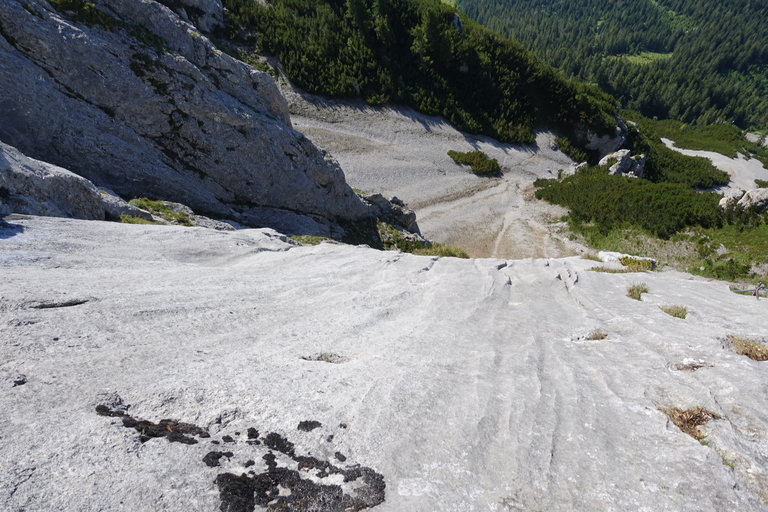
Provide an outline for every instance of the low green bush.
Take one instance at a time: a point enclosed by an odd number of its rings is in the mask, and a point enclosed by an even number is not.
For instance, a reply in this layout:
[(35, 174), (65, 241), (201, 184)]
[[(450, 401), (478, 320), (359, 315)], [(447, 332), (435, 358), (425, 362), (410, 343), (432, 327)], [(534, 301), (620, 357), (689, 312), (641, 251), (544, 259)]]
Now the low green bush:
[(456, 163), (464, 165), (469, 165), (473, 173), (480, 175), (500, 174), (501, 170), (500, 165), (496, 159), (492, 159), (484, 153), (480, 151), (464, 152), (459, 152), (451, 150), (447, 153)]

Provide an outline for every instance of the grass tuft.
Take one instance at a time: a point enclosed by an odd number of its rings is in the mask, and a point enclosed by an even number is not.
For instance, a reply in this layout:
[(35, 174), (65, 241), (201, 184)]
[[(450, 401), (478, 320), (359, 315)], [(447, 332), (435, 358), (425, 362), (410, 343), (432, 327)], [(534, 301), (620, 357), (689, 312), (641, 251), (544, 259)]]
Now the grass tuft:
[(602, 262), (602, 259), (597, 255), (593, 253), (585, 253), (581, 255), (581, 259), (589, 260), (591, 261)]
[(174, 224), (186, 226), (195, 226), (192, 219), (185, 211), (177, 211), (167, 202), (159, 200), (153, 200), (143, 197), (130, 200), (128, 204), (144, 210), (165, 220)]
[(649, 289), (645, 283), (637, 283), (639, 284), (634, 284), (627, 289), (627, 297), (640, 301), (642, 300), (642, 293), (648, 293)]
[(687, 316), (688, 311), (686, 307), (677, 305), (670, 305), (666, 306), (660, 306), (660, 309), (669, 315), (676, 318), (685, 319)]
[(637, 258), (629, 256), (622, 256), (619, 260), (622, 265), (630, 272), (641, 272), (652, 271), (654, 267), (653, 261), (646, 259)]
[(137, 224), (152, 224), (157, 225), (161, 224), (160, 222), (149, 220), (139, 217), (124, 214), (120, 214), (120, 223)]
[(698, 429), (713, 419), (721, 419), (720, 415), (701, 407), (684, 410), (676, 407), (667, 407), (660, 410), (682, 431), (695, 439), (700, 441), (707, 436)]
[(303, 245), (313, 246), (321, 243), (325, 241), (333, 241), (333, 239), (327, 237), (312, 235), (291, 235), (289, 238)]
[(608, 334), (604, 331), (600, 329), (595, 329), (588, 334), (586, 338), (588, 340), (594, 341), (603, 340), (607, 338)]
[(738, 354), (748, 357), (753, 360), (758, 361), (768, 361), (768, 347), (764, 344), (760, 342), (739, 336), (732, 335), (728, 335), (727, 338)]

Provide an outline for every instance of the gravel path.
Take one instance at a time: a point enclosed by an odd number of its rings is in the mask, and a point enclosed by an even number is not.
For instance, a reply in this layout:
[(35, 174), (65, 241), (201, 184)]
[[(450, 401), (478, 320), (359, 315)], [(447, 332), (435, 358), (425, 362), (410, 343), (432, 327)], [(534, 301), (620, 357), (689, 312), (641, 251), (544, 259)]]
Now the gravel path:
[[(492, 139), (459, 132), (441, 118), (424, 115), (407, 108), (373, 107), (361, 104), (327, 100), (283, 90), (289, 101), (294, 126), (319, 146), (325, 148), (340, 162), (350, 185), (365, 192), (378, 192), (405, 200), (416, 212), (420, 228), (427, 238), (460, 247), (474, 257), (557, 257), (577, 254), (585, 249), (557, 235), (562, 226), (552, 225), (552, 220), (564, 215), (565, 210), (536, 200), (530, 192), (533, 181), (539, 177), (556, 177), (558, 169), (572, 168), (573, 162), (560, 152), (550, 149), (555, 136), (547, 132), (538, 133), (535, 146), (517, 146), (502, 144)], [(474, 176), (466, 167), (454, 163), (447, 154), (448, 150), (467, 151), (480, 150), (497, 159), (505, 171), (500, 179)]]

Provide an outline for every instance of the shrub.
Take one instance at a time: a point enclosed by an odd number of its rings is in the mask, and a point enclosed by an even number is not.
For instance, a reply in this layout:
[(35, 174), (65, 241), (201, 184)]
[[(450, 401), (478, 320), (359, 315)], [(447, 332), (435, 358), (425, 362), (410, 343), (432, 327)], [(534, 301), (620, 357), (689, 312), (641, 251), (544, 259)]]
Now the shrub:
[(496, 159), (492, 159), (484, 153), (480, 151), (466, 152), (459, 152), (451, 150), (448, 154), (456, 163), (464, 165), (469, 165), (474, 173), (480, 175), (484, 175), (499, 174), (501, 171), (500, 165)]
[(638, 283), (640, 284), (635, 284), (631, 286), (627, 289), (627, 296), (633, 299), (640, 301), (642, 300), (642, 293), (648, 293), (649, 289), (645, 283)]
[(653, 270), (654, 266), (653, 261), (648, 259), (636, 258), (629, 256), (622, 256), (619, 260), (622, 265), (626, 267), (628, 271), (633, 272), (642, 272), (649, 271)]
[(685, 319), (688, 312), (686, 307), (677, 305), (670, 305), (668, 306), (660, 306), (660, 309), (669, 315), (676, 318)]
[(194, 226), (193, 220), (186, 212), (177, 210), (168, 202), (157, 200), (153, 200), (143, 197), (130, 200), (129, 204), (158, 216), (169, 222), (180, 225), (189, 226)]
[(768, 188), (768, 180), (755, 179), (754, 181), (757, 187), (760, 188)]
[(578, 163), (586, 161), (589, 159), (589, 155), (584, 151), (575, 145), (566, 137), (557, 137), (555, 142), (560, 151)]
[(132, 216), (124, 214), (120, 214), (120, 223), (137, 224), (153, 224), (157, 225), (162, 223), (159, 222), (145, 219), (140, 217)]

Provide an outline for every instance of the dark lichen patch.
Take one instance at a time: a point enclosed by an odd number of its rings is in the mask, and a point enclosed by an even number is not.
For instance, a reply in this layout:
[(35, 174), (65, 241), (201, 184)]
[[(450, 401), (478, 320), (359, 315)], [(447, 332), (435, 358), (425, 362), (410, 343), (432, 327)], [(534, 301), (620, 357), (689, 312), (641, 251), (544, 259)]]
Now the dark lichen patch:
[(222, 441), (226, 443), (233, 443), (235, 442), (234, 438), (228, 435), (224, 435), (222, 438)]
[(219, 460), (224, 456), (224, 452), (215, 451), (211, 451), (204, 456), (202, 460), (207, 466), (211, 467), (215, 467), (219, 466)]
[(306, 420), (300, 422), (297, 427), (297, 429), (305, 432), (309, 432), (313, 430), (322, 426), (322, 423), (314, 420)]
[(219, 489), (221, 503), (220, 510), (223, 512), (251, 512), (255, 510), (255, 493), (256, 489), (255, 480), (245, 474), (238, 476), (229, 473), (225, 473), (217, 476), (215, 481)]
[[(384, 501), (386, 487), (383, 476), (370, 468), (356, 465), (344, 469), (310, 455), (304, 456), (296, 454), (294, 444), (280, 434), (272, 432), (263, 437), (265, 447), (272, 450), (262, 456), (267, 469), (260, 474), (251, 469), (247, 474), (221, 473), (214, 479), (220, 494), (220, 511), (225, 512), (254, 512), (257, 506), (272, 512), (284, 511), (307, 512), (353, 512), (374, 507)], [(167, 437), (171, 442), (174, 432), (183, 437), (180, 442), (199, 442), (190, 435), (196, 435), (202, 438), (211, 438), (206, 431), (194, 425), (173, 420), (162, 420), (156, 424), (148, 421), (136, 419), (127, 414), (128, 406), (118, 407), (114, 406), (100, 405), (95, 408), (99, 415), (121, 419), (125, 427), (132, 428), (139, 432), (142, 442), (153, 437)], [(233, 459), (234, 452), (209, 451), (201, 460), (210, 468), (219, 467), (222, 458)], [(256, 448), (250, 443), (258, 443), (259, 431), (250, 427), (247, 432), (249, 446), (242, 445), (247, 451), (264, 450), (264, 447)], [(343, 483), (327, 485), (316, 480), (341, 474)], [(292, 459), (296, 469), (285, 467), (285, 457)], [(247, 469), (257, 464), (249, 458), (244, 464)], [(337, 451), (336, 458), (343, 462), (347, 458)], [(212, 445), (220, 443), (214, 439), (205, 439)], [(305, 478), (312, 471), (312, 479)], [(351, 483), (348, 491), (346, 483)]]
[(210, 437), (207, 431), (193, 424), (185, 423), (170, 419), (162, 419), (157, 424), (150, 421), (133, 418), (124, 411), (119, 409), (112, 409), (104, 405), (100, 405), (96, 407), (96, 412), (100, 415), (110, 417), (122, 417), (123, 427), (135, 429), (140, 435), (139, 439), (143, 443), (153, 438), (165, 437), (170, 442), (177, 442), (185, 444), (195, 444), (199, 441), (189, 436), (197, 436), (202, 438), (206, 438)]
[(293, 456), (295, 452), (294, 449), (294, 444), (292, 443), (282, 436), (274, 432), (267, 434), (264, 440), (264, 444), (269, 448), (290, 456)]
[(27, 383), (27, 379), (26, 375), (20, 374), (13, 378), (13, 387), (21, 386)]
[(336, 459), (341, 462), (344, 462), (348, 459), (343, 454), (337, 451), (334, 456), (335, 456)]

